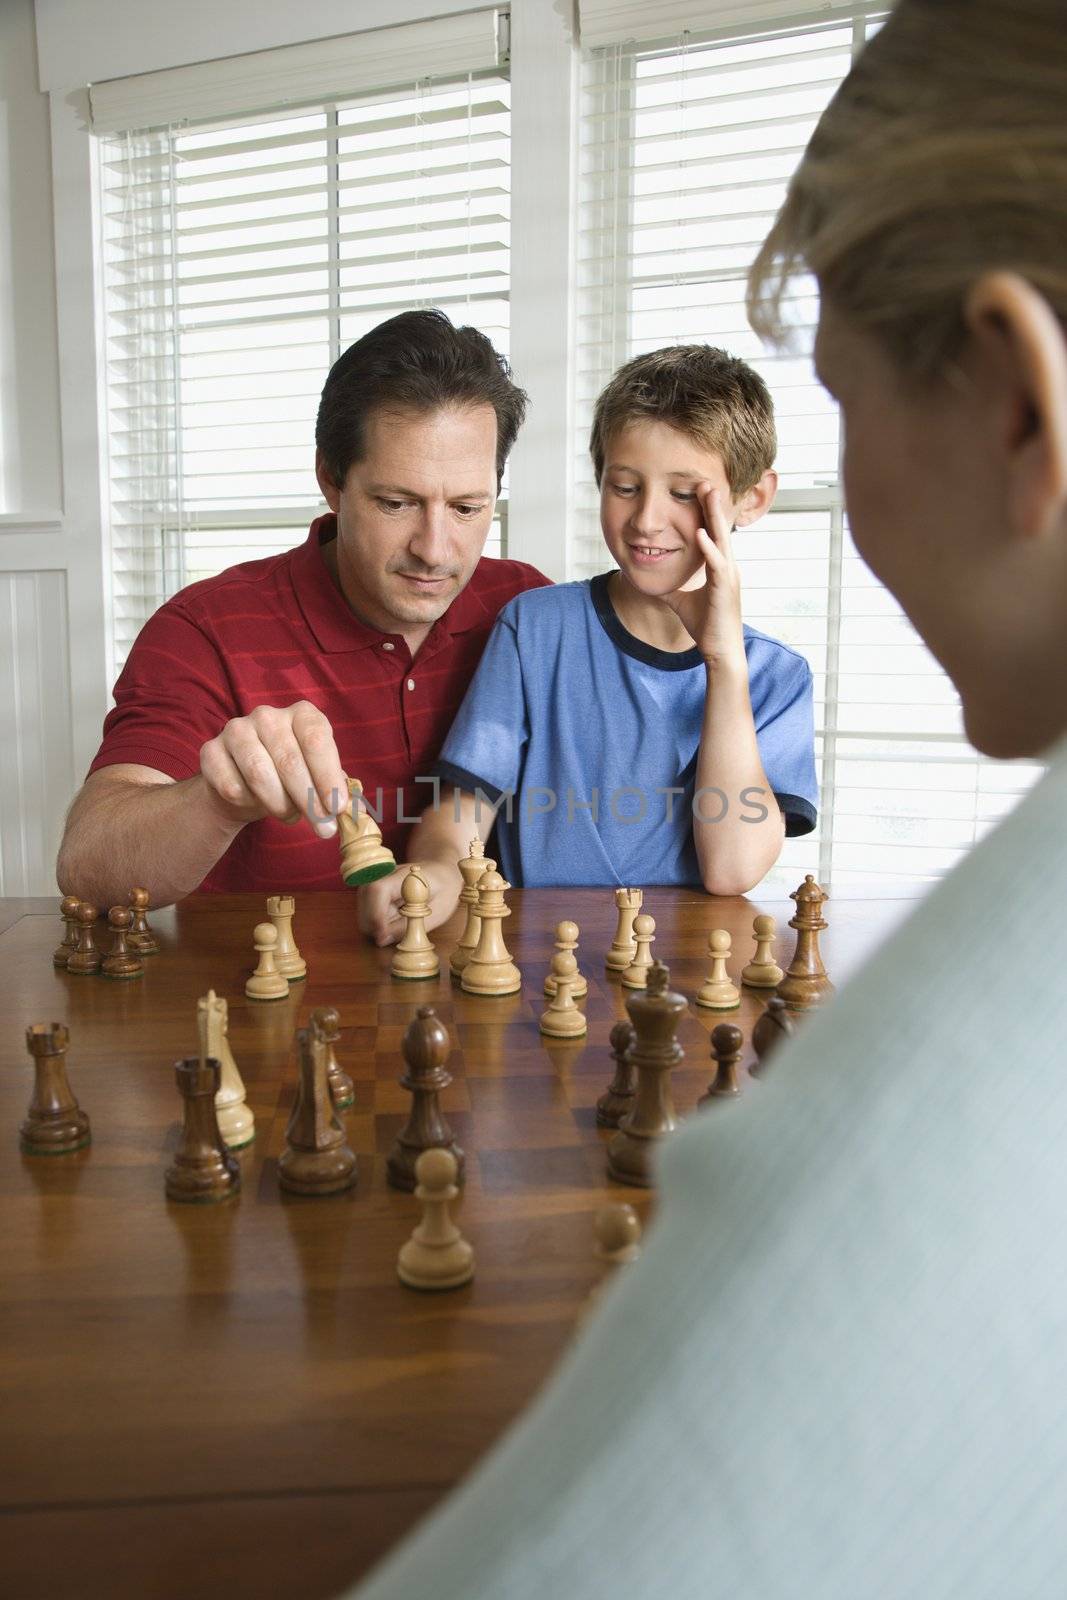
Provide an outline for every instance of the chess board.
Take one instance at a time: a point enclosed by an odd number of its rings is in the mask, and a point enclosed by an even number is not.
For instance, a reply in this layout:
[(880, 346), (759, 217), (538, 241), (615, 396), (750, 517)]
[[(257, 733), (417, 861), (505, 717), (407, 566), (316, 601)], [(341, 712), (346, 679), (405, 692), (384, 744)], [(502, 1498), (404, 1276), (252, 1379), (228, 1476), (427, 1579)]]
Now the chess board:
[[(627, 993), (603, 968), (616, 917), (610, 890), (513, 892), (504, 935), (524, 975), (521, 995), (483, 999), (465, 995), (447, 977), (447, 957), (463, 926), (460, 914), (431, 935), (444, 957), (440, 979), (403, 983), (389, 977), (390, 954), (360, 940), (351, 892), (298, 896), (294, 931), (310, 972), (283, 1001), (252, 1003), (243, 993), (263, 897), (199, 897), (151, 918), (162, 948), (135, 982), (71, 976), (51, 966), (61, 929), (54, 902), (0, 902), (0, 970), (6, 1022), (0, 1038), (0, 1108), (7, 1154), (0, 1165), (4, 1225), (0, 1257), (0, 1504), (6, 1592), (30, 1600), (294, 1593), (306, 1600), (329, 1596), (366, 1569), (464, 1474), (528, 1402), (558, 1359), (604, 1269), (593, 1254), (592, 1215), (606, 1200), (630, 1200), (648, 1223), (656, 1197), (608, 1182), (594, 1105), (613, 1073), (607, 1038)], [(395, 1256), (419, 1216), (415, 1198), (386, 1187), (384, 1158), (410, 1103), (399, 1085), (401, 1037), (417, 1006), (434, 1003), (453, 1040), (443, 1107), (467, 1158), (467, 1182), (456, 1215), (477, 1256), (475, 1282), (456, 1292), (424, 1296), (398, 1284)], [(197, 1054), (196, 999), (212, 987), (230, 1002), (230, 1040), (257, 1121), (254, 1145), (239, 1153), (243, 1190), (233, 1202), (201, 1207), (166, 1202), (162, 1177), (178, 1136), (174, 1059)], [(340, 1009), (339, 1064), (355, 1080), (356, 1104), (343, 1118), (359, 1166), (355, 1188), (323, 1200), (283, 1195), (275, 1171), (295, 1091), (294, 1031), (322, 1004)], [(732, 974), (752, 955), (752, 916), (762, 909), (779, 918), (776, 956), (784, 967), (793, 949), (789, 901), (711, 900), (690, 890), (651, 889), (643, 902), (658, 923), (654, 953), (670, 965), (671, 986), (692, 997), (707, 972), (707, 933), (717, 925), (733, 934)], [(68, 1025), (70, 1085), (92, 1119), (92, 1147), (65, 1157), (20, 1156), (17, 1135), (33, 1081), (23, 1033), (29, 1022)], [(537, 1030), (557, 920), (579, 922), (589, 1036), (572, 1044), (546, 1041)], [(830, 901), (823, 951), (831, 976), (840, 981), (902, 911), (898, 904)], [(691, 1007), (678, 1032), (687, 1057), (672, 1079), (677, 1111), (687, 1116), (710, 1081), (708, 1033), (723, 1016)], [(735, 1020), (748, 1036), (766, 998), (746, 992)], [(769, 1092), (742, 1072), (745, 1094)]]

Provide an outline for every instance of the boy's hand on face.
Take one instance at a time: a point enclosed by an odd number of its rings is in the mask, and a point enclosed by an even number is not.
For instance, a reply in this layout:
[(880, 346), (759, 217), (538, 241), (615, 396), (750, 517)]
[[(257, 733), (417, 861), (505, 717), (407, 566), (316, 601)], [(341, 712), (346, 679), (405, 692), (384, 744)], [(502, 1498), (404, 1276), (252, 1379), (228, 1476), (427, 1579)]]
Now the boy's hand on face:
[(705, 562), (705, 581), (700, 587), (678, 590), (664, 598), (692, 637), (710, 669), (725, 665), (744, 666), (745, 656), (741, 612), (740, 577), (732, 546), (731, 528), (720, 491), (707, 481), (696, 485), (696, 493), (703, 512), (704, 526), (697, 530), (697, 541)]

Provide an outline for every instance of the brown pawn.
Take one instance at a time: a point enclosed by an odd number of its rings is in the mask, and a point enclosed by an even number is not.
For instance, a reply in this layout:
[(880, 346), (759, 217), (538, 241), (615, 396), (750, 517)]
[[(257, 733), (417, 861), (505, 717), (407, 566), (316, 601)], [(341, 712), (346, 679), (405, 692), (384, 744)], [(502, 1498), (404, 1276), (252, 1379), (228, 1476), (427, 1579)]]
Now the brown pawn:
[(413, 1101), (408, 1120), (394, 1142), (386, 1162), (387, 1181), (394, 1187), (410, 1192), (416, 1188), (416, 1166), (420, 1154), (429, 1148), (448, 1149), (456, 1161), (456, 1182), (463, 1182), (465, 1157), (440, 1109), (439, 1095), (453, 1080), (445, 1065), (451, 1049), (449, 1036), (432, 1005), (423, 1005), (408, 1028), (401, 1045), (406, 1071), (399, 1083), (412, 1094)]
[(654, 1147), (675, 1130), (676, 1122), (670, 1084), (670, 1071), (683, 1060), (683, 1052), (674, 1035), (688, 1006), (684, 996), (669, 990), (669, 969), (657, 960), (649, 969), (646, 989), (627, 998), (626, 1007), (637, 1033), (632, 1058), (637, 1080), (633, 1109), (624, 1116), (608, 1147), (608, 1175), (618, 1182), (652, 1188)]
[(736, 1098), (741, 1092), (738, 1076), (738, 1066), (743, 1046), (743, 1034), (735, 1024), (721, 1023), (713, 1030), (711, 1036), (711, 1053), (716, 1062), (716, 1074), (709, 1088), (697, 1103), (701, 1106), (718, 1099)]
[(335, 1047), (340, 1038), (340, 1017), (336, 1008), (326, 1007), (312, 1010), (310, 1022), (318, 1027), (323, 1036), (327, 1050), (327, 1075), (331, 1098), (335, 1109), (342, 1110), (351, 1107), (355, 1100), (353, 1081), (341, 1068), (337, 1060)]
[(819, 935), (828, 925), (820, 913), (829, 896), (816, 882), (812, 874), (808, 874), (800, 887), (790, 895), (798, 909), (788, 925), (798, 933), (795, 954), (776, 992), (790, 1008), (798, 1010), (809, 1009), (820, 1004), (825, 995), (833, 991), (833, 986), (826, 974), (819, 948)]
[(765, 1010), (757, 1020), (752, 1032), (752, 1044), (758, 1060), (750, 1069), (751, 1074), (758, 1075), (766, 1071), (770, 1057), (785, 1040), (795, 1036), (797, 1029), (796, 1023), (790, 1014), (785, 1001), (776, 995), (771, 997)]
[(166, 1197), (179, 1202), (209, 1203), (227, 1200), (240, 1189), (240, 1168), (225, 1144), (218, 1126), (215, 1099), (220, 1085), (220, 1065), (214, 1058), (201, 1059), (185, 1058), (175, 1063), (176, 1082), (183, 1099), (183, 1125), (174, 1161), (165, 1174)]
[(130, 947), (142, 955), (158, 954), (160, 947), (148, 924), (146, 914), (150, 899), (148, 891), (143, 888), (135, 888), (131, 891), (129, 908), (133, 914), (133, 923), (128, 942)]
[(20, 1128), (20, 1146), (25, 1153), (33, 1155), (66, 1154), (88, 1145), (91, 1138), (89, 1117), (80, 1107), (70, 1088), (66, 1070), (66, 1053), (69, 1041), (68, 1028), (58, 1023), (29, 1025), (26, 1030), (27, 1048), (34, 1060), (35, 1078), (33, 1091), (27, 1115)]
[(109, 925), (114, 935), (114, 940), (110, 954), (102, 962), (102, 974), (113, 979), (134, 979), (144, 974), (144, 963), (139, 955), (131, 953), (128, 947), (128, 936), (133, 920), (133, 913), (124, 906), (116, 906), (111, 908), (108, 914)]
[(67, 968), (69, 973), (81, 975), (94, 975), (100, 972), (101, 964), (101, 957), (95, 942), (94, 927), (98, 914), (97, 907), (82, 901), (77, 909), (78, 939), (77, 948), (68, 959)]
[(311, 1196), (328, 1195), (350, 1188), (356, 1179), (356, 1158), (346, 1142), (345, 1133), (333, 1110), (328, 1083), (326, 1042), (322, 1029), (313, 1022), (310, 1028), (298, 1030), (299, 1076), (296, 1102), (286, 1130), (286, 1147), (278, 1162), (279, 1184), (288, 1191)]
[(599, 1126), (617, 1128), (623, 1116), (632, 1109), (635, 1079), (633, 1065), (630, 1057), (636, 1038), (636, 1033), (632, 1023), (626, 1020), (621, 1020), (613, 1026), (609, 1038), (609, 1045), (615, 1061), (615, 1072), (609, 1088), (598, 1100), (596, 1106), (596, 1121)]
[(77, 925), (77, 910), (80, 902), (73, 896), (66, 896), (61, 903), (60, 910), (64, 925), (64, 936), (60, 945), (55, 949), (53, 958), (54, 966), (61, 969), (66, 968), (70, 956), (77, 947), (78, 938)]

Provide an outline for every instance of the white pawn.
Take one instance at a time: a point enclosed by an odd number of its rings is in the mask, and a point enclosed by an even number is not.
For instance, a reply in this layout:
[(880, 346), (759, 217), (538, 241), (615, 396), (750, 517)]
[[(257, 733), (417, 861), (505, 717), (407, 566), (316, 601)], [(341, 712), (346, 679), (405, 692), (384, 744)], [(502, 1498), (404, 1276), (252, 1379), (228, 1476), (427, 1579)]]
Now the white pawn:
[(459, 1193), (456, 1186), (457, 1162), (450, 1150), (439, 1147), (423, 1151), (415, 1165), (416, 1197), (423, 1205), (423, 1218), (399, 1253), (397, 1268), (399, 1278), (407, 1286), (423, 1290), (445, 1290), (459, 1287), (472, 1280), (474, 1269), (473, 1251), (450, 1217), (449, 1206)]
[(201, 1063), (212, 1057), (220, 1063), (220, 1085), (215, 1098), (218, 1127), (225, 1143), (231, 1149), (239, 1149), (251, 1143), (255, 1135), (254, 1117), (246, 1102), (246, 1092), (228, 1040), (228, 1002), (210, 989), (207, 995), (198, 1000), (198, 1021)]
[[(556, 950), (569, 952), (576, 957), (579, 934), (579, 928), (576, 922), (568, 920), (558, 923), (556, 930)], [(571, 992), (575, 1000), (585, 998), (588, 992), (587, 981), (578, 968), (576, 958), (575, 977)], [(543, 991), (546, 997), (551, 997), (556, 991), (556, 978), (554, 965), (544, 983)]]
[(572, 1038), (584, 1036), (588, 1030), (585, 1016), (576, 1006), (573, 993), (575, 980), (578, 975), (576, 959), (570, 949), (560, 948), (553, 957), (552, 966), (555, 983), (554, 992), (540, 1020), (540, 1032), (547, 1036), (557, 1038)]
[(412, 865), (402, 880), (400, 914), (406, 921), (405, 933), (397, 946), (390, 970), (393, 978), (410, 979), (422, 979), (437, 976), (440, 970), (439, 958), (425, 930), (425, 921), (430, 911), (430, 890), (419, 865)]
[(246, 997), (257, 1000), (273, 1000), (287, 997), (289, 993), (288, 980), (277, 971), (275, 953), (278, 937), (277, 931), (271, 922), (258, 924), (254, 931), (254, 942), (258, 960), (256, 970), (245, 984)]
[(756, 943), (756, 950), (752, 961), (742, 969), (741, 978), (743, 984), (758, 988), (775, 988), (784, 979), (784, 972), (773, 960), (772, 947), (776, 932), (775, 918), (768, 915), (759, 915), (754, 918), (753, 933)]
[(709, 950), (712, 960), (711, 970), (705, 982), (695, 997), (696, 1004), (705, 1008), (720, 1011), (736, 1010), (740, 1004), (740, 992), (728, 977), (726, 963), (731, 951), (732, 943), (729, 931), (718, 929), (709, 934)]
[(642, 912), (636, 916), (633, 926), (636, 945), (636, 951), (633, 961), (622, 974), (622, 983), (626, 988), (644, 989), (647, 985), (647, 977), (653, 963), (651, 948), (655, 934), (655, 920), (650, 914)]
[(297, 981), (307, 977), (307, 966), (295, 942), (292, 930), (292, 922), (295, 911), (295, 898), (290, 895), (275, 895), (267, 899), (267, 912), (278, 934), (275, 958), (277, 970), (290, 981)]
[(613, 1265), (625, 1265), (636, 1261), (640, 1254), (641, 1224), (634, 1207), (626, 1203), (614, 1203), (600, 1208), (594, 1216), (595, 1254), (601, 1260)]

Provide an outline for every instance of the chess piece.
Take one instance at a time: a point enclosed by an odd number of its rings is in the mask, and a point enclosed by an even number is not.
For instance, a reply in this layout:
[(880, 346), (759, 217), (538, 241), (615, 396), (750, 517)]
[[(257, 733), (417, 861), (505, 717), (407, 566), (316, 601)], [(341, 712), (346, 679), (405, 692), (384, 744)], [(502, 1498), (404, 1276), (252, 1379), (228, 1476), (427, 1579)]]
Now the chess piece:
[(148, 923), (146, 914), (150, 899), (148, 891), (143, 888), (135, 888), (131, 891), (129, 908), (133, 915), (133, 922), (128, 941), (129, 947), (142, 956), (158, 953), (160, 948), (157, 940)]
[(653, 963), (651, 948), (655, 934), (655, 922), (652, 916), (642, 912), (635, 916), (633, 927), (635, 939), (635, 954), (632, 962), (622, 974), (622, 983), (625, 988), (642, 989), (646, 986), (647, 977)]
[(641, 1224), (634, 1207), (627, 1203), (611, 1203), (598, 1209), (594, 1217), (595, 1253), (598, 1259), (615, 1266), (631, 1264), (640, 1257)]
[(588, 1030), (586, 1018), (576, 1005), (573, 994), (574, 983), (578, 973), (577, 962), (570, 948), (560, 947), (552, 959), (552, 975), (555, 980), (555, 991), (540, 1020), (540, 1032), (548, 1037), (566, 1039), (584, 1036)]
[(290, 895), (277, 895), (267, 898), (267, 914), (277, 933), (277, 941), (275, 949), (275, 965), (277, 970), (289, 982), (299, 981), (307, 977), (307, 965), (296, 944), (292, 931), (292, 922), (295, 911), (295, 898)]
[(77, 909), (80, 901), (74, 896), (63, 897), (60, 908), (64, 924), (64, 936), (62, 942), (54, 951), (53, 960), (55, 968), (66, 969), (70, 955), (77, 949), (78, 938)]
[(339, 842), (341, 849), (340, 871), (344, 883), (353, 887), (387, 876), (396, 870), (396, 862), (391, 852), (383, 845), (381, 831), (364, 802), (362, 783), (357, 779), (349, 779), (350, 806), (347, 810), (342, 809), (337, 817)]
[[(588, 992), (588, 982), (577, 967), (577, 948), (579, 937), (579, 929), (577, 923), (567, 920), (557, 924), (555, 944), (557, 951), (568, 951), (575, 956), (575, 980), (571, 990), (572, 998), (577, 1001), (586, 997)], [(545, 980), (543, 991), (547, 998), (555, 994), (557, 978), (555, 971), (551, 969)]]
[(465, 926), (449, 963), (451, 975), (458, 979), (478, 943), (480, 924), (477, 914), (478, 883), (485, 871), (495, 870), (496, 862), (484, 856), (484, 845), (481, 839), (475, 838), (470, 843), (468, 857), (460, 860), (458, 864), (463, 883), (458, 902), (466, 908)]
[(411, 1192), (416, 1188), (416, 1166), (421, 1152), (433, 1148), (443, 1148), (450, 1151), (456, 1162), (457, 1182), (463, 1182), (464, 1156), (456, 1144), (451, 1130), (440, 1109), (439, 1095), (453, 1080), (445, 1065), (451, 1048), (450, 1039), (433, 1006), (424, 1004), (408, 1027), (401, 1045), (406, 1071), (399, 1083), (412, 1094), (413, 1101), (409, 1117), (390, 1150), (386, 1165), (387, 1181), (394, 1187)]
[(311, 1023), (318, 1027), (325, 1041), (327, 1053), (327, 1075), (331, 1098), (335, 1109), (343, 1110), (353, 1106), (355, 1099), (353, 1080), (341, 1068), (337, 1060), (335, 1047), (340, 1038), (340, 1019), (338, 1011), (332, 1007), (316, 1008), (311, 1014)]
[(286, 1147), (278, 1161), (278, 1181), (285, 1190), (309, 1196), (329, 1195), (349, 1188), (356, 1180), (356, 1158), (346, 1141), (345, 1131), (334, 1112), (330, 1095), (327, 1070), (328, 1046), (321, 1028), (313, 1021), (310, 1027), (298, 1031), (299, 1073), (296, 1101), (286, 1131)]
[(712, 962), (711, 969), (705, 982), (695, 996), (695, 1003), (704, 1008), (719, 1011), (735, 1010), (740, 1006), (741, 993), (728, 977), (726, 963), (731, 951), (731, 937), (728, 931), (719, 929), (711, 932), (708, 943)]
[(254, 1117), (246, 1102), (246, 1092), (228, 1040), (228, 1004), (225, 998), (217, 996), (213, 989), (197, 1001), (200, 1062), (214, 1059), (219, 1063), (220, 1079), (215, 1101), (218, 1128), (225, 1143), (230, 1150), (246, 1147), (255, 1137)]
[(256, 1000), (273, 1000), (287, 997), (289, 992), (288, 980), (277, 971), (275, 960), (275, 951), (278, 935), (273, 923), (268, 922), (257, 925), (254, 931), (254, 942), (258, 960), (257, 968), (245, 984), (245, 993), (248, 998)]
[(98, 914), (97, 908), (86, 902), (81, 902), (78, 907), (76, 917), (78, 928), (78, 942), (75, 950), (68, 959), (67, 972), (79, 975), (94, 975), (100, 972), (101, 964), (101, 957), (95, 942), (94, 927)]
[(66, 1154), (88, 1145), (91, 1138), (89, 1117), (79, 1106), (69, 1084), (66, 1067), (66, 1054), (69, 1042), (69, 1030), (61, 1023), (37, 1023), (26, 1028), (26, 1044), (34, 1063), (34, 1086), (27, 1114), (20, 1127), (20, 1146), (24, 1153), (33, 1155)]
[(669, 968), (657, 961), (650, 967), (645, 991), (627, 998), (626, 1007), (637, 1034), (631, 1056), (637, 1080), (633, 1109), (624, 1116), (608, 1147), (608, 1175), (620, 1183), (652, 1188), (654, 1148), (676, 1128), (676, 1122), (670, 1084), (670, 1072), (683, 1058), (683, 1052), (674, 1035), (688, 1006), (684, 996), (669, 990)]
[(420, 866), (412, 864), (402, 880), (399, 914), (407, 922), (404, 935), (396, 947), (390, 969), (393, 978), (417, 980), (436, 977), (440, 970), (439, 957), (426, 932), (425, 921), (431, 909), (429, 887)]
[(407, 1286), (423, 1290), (445, 1290), (459, 1287), (472, 1280), (474, 1269), (473, 1250), (449, 1216), (449, 1204), (457, 1195), (455, 1158), (448, 1149), (436, 1148), (422, 1152), (416, 1163), (416, 1197), (423, 1205), (422, 1219), (399, 1253), (397, 1268), (399, 1278)]
[(108, 923), (114, 935), (114, 941), (110, 954), (102, 961), (101, 974), (113, 979), (125, 980), (140, 977), (144, 972), (144, 963), (139, 953), (133, 953), (128, 947), (128, 939), (133, 920), (133, 913), (124, 906), (113, 906), (108, 913)]
[(617, 888), (614, 896), (618, 914), (617, 928), (611, 945), (604, 960), (608, 971), (623, 972), (631, 965), (636, 954), (636, 945), (633, 931), (635, 918), (641, 907), (643, 899), (643, 891), (638, 888)]
[(631, 1055), (636, 1036), (632, 1022), (621, 1020), (612, 1027), (609, 1043), (615, 1062), (615, 1072), (609, 1088), (598, 1100), (596, 1106), (596, 1121), (599, 1126), (617, 1128), (623, 1116), (632, 1109), (634, 1094), (634, 1072)]
[(479, 880), (477, 909), (480, 925), (478, 944), (461, 973), (461, 986), (464, 992), (480, 995), (506, 995), (521, 989), (521, 974), (512, 961), (503, 939), (501, 920), (511, 914), (504, 901), (504, 892), (511, 887), (496, 870), (487, 870)]
[(757, 1056), (757, 1062), (750, 1067), (750, 1072), (757, 1076), (766, 1071), (769, 1058), (785, 1040), (794, 1036), (796, 1032), (796, 1023), (789, 1011), (785, 1001), (777, 994), (769, 999), (765, 1010), (757, 1020), (752, 1031), (752, 1044)]
[(165, 1173), (165, 1190), (169, 1199), (182, 1202), (207, 1203), (225, 1200), (240, 1191), (240, 1170), (236, 1160), (226, 1147), (219, 1129), (215, 1106), (220, 1077), (219, 1062), (214, 1059), (187, 1058), (175, 1063), (176, 1081), (183, 1100), (183, 1125), (174, 1161)]
[(776, 931), (775, 919), (768, 915), (759, 915), (754, 918), (753, 933), (756, 943), (754, 958), (742, 969), (741, 980), (744, 985), (757, 988), (776, 988), (784, 976), (782, 969), (773, 961), (772, 949)]
[(819, 935), (828, 925), (821, 915), (822, 908), (829, 896), (816, 882), (812, 874), (808, 874), (800, 887), (790, 895), (798, 909), (788, 925), (798, 932), (795, 954), (776, 992), (792, 1010), (805, 1010), (817, 1006), (834, 987), (826, 974), (819, 948)]
[(711, 1036), (711, 1052), (716, 1064), (715, 1076), (707, 1091), (698, 1101), (698, 1105), (705, 1105), (712, 1101), (737, 1097), (741, 1091), (738, 1079), (738, 1065), (743, 1047), (743, 1034), (736, 1025), (729, 1023), (720, 1023), (713, 1030)]

